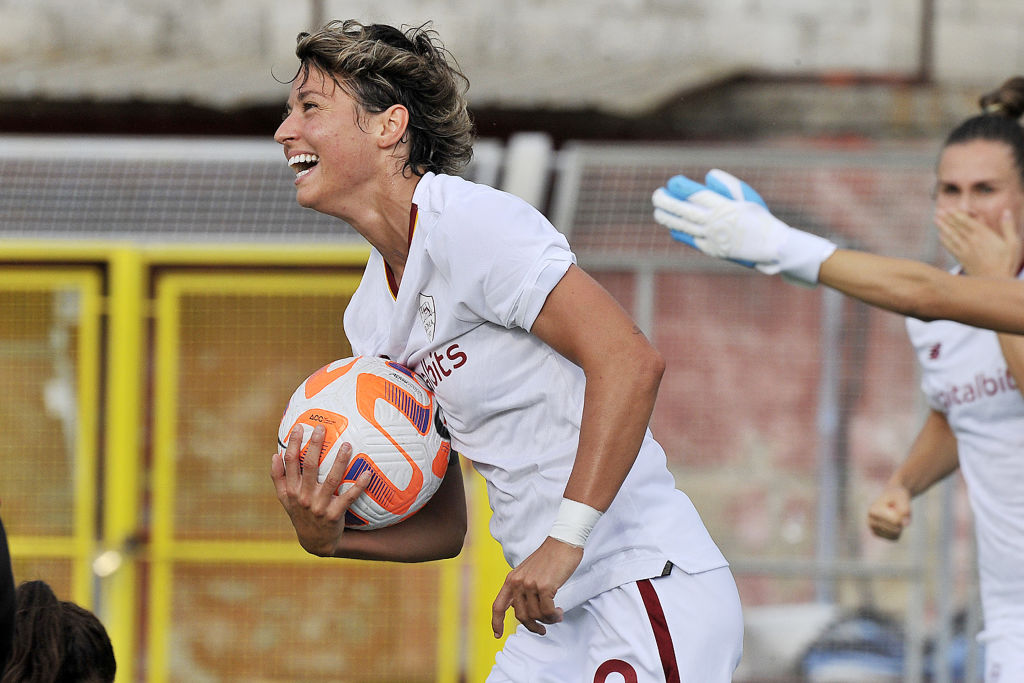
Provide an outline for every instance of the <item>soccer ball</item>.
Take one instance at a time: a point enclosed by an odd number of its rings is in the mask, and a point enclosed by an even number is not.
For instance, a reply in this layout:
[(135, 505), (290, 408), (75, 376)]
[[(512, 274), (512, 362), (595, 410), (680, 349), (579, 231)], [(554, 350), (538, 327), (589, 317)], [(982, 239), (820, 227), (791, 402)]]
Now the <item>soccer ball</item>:
[(344, 442), (352, 444), (352, 456), (338, 494), (350, 487), (362, 472), (370, 470), (371, 479), (364, 492), (350, 507), (346, 514), (345, 527), (370, 530), (395, 524), (419, 510), (438, 489), (445, 473), (451, 448), (449, 435), (432, 393), (411, 370), (393, 361), (367, 356), (357, 356), (334, 361), (319, 369), (300, 384), (291, 397), (280, 424), (278, 437), (279, 449), (283, 454), (291, 431), (296, 424), (302, 425), (303, 437), (300, 465), (305, 463), (310, 438), (316, 425), (322, 425), (327, 429), (319, 462), (318, 481), (323, 483)]

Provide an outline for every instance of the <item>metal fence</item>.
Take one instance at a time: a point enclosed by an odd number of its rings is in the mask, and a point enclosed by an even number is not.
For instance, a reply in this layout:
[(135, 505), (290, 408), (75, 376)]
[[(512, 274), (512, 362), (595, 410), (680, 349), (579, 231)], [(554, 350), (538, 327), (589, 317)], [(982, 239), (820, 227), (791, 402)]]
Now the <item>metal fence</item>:
[[(19, 580), (40, 576), (107, 617), (127, 680), (298, 680), (347, 670), (354, 680), (390, 680), (388, 667), (410, 641), (420, 643), (404, 680), (482, 679), (494, 648), (481, 634), (503, 571), (486, 538), (486, 507), (477, 494), (472, 545), (455, 564), (379, 571), (373, 563), (311, 562), (302, 558), (268, 483), (259, 425), (273, 434), (281, 400), (308, 371), (347, 352), (339, 320), (365, 250), (350, 227), (296, 206), (284, 157), (271, 141), (0, 137), (0, 383), (12, 398), (2, 416), (8, 439), (0, 452), (7, 473), (0, 488)], [(823, 680), (839, 671), (855, 681), (871, 673), (894, 680), (978, 680), (977, 607), (970, 522), (962, 485), (953, 479), (916, 502), (914, 524), (898, 545), (871, 538), (864, 521), (867, 506), (906, 451), (923, 417), (917, 374), (900, 318), (819, 290), (805, 290), (700, 256), (671, 241), (650, 219), (650, 193), (675, 172), (699, 178), (711, 167), (725, 168), (755, 185), (779, 217), (845, 244), (933, 262), (942, 260), (930, 226), (933, 146), (849, 148), (805, 144), (697, 147), (662, 145), (571, 144), (554, 151), (542, 136), (521, 136), (504, 145), (482, 140), (467, 176), (523, 194), (568, 235), (581, 264), (627, 307), (669, 360), (652, 426), (681, 488), (691, 496), (736, 573), (747, 621), (745, 655), (737, 681)], [(325, 652), (308, 645), (341, 632), (359, 647)], [(44, 448), (36, 434), (58, 425), (64, 449)], [(296, 587), (319, 584), (331, 599), (312, 602)], [(359, 606), (341, 599), (353, 583), (363, 587)], [(412, 630), (385, 635), (387, 625), (399, 622)], [(351, 609), (366, 632), (351, 633)], [(25, 461), (47, 463), (26, 476)], [(52, 517), (57, 530), (36, 525)]]

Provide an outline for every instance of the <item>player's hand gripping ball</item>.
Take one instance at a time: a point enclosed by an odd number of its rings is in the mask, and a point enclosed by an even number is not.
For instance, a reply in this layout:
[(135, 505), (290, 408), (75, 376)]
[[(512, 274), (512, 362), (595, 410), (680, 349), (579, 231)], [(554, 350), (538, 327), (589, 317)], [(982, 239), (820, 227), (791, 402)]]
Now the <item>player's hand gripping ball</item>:
[(312, 374), (293, 393), (279, 427), (278, 446), (283, 454), (291, 430), (297, 424), (302, 426), (303, 436), (300, 465), (309, 462), (307, 450), (314, 427), (320, 424), (327, 430), (319, 458), (318, 481), (323, 483), (344, 441), (352, 444), (352, 456), (338, 493), (350, 488), (361, 473), (370, 470), (372, 476), (365, 491), (347, 511), (345, 524), (348, 528), (370, 530), (397, 523), (419, 510), (438, 489), (445, 473), (451, 449), (450, 438), (433, 394), (411, 370), (397, 363), (376, 357), (358, 356), (332, 362)]

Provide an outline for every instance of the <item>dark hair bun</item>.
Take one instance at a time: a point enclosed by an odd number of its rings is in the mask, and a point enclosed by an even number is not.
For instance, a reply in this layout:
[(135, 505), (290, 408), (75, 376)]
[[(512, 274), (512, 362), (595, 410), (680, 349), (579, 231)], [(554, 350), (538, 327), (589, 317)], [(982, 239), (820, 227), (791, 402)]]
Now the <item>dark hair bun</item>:
[(1024, 77), (1017, 76), (1007, 80), (997, 89), (985, 94), (979, 98), (979, 104), (984, 114), (1000, 115), (1015, 120), (1020, 119), (1024, 112)]

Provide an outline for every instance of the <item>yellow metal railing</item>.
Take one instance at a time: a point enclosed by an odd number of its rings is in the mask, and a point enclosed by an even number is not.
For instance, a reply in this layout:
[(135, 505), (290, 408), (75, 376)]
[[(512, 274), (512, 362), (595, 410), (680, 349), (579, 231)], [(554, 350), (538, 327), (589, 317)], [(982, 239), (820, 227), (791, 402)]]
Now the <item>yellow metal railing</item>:
[(484, 478), (475, 472), (467, 481), (467, 492), (470, 505), (470, 519), (477, 522), (470, 526), (469, 532), (467, 561), (472, 568), (469, 590), (470, 594), (466, 628), (468, 656), (466, 664), (468, 681), (484, 681), (493, 666), (495, 655), (518, 624), (511, 609), (505, 614), (504, 633), (500, 639), (495, 639), (491, 629), (492, 605), (510, 570), (503, 557), (500, 546), (490, 535), (488, 525), (491, 513), (488, 502)]
[[(0, 246), (0, 261), (18, 265), (4, 270), (0, 287), (8, 289), (76, 290), (80, 301), (77, 344), (75, 472), (72, 537), (11, 536), (13, 557), (68, 558), (72, 563), (72, 600), (97, 610), (110, 632), (118, 662), (118, 681), (167, 681), (172, 674), (172, 627), (176, 567), (212, 565), (309, 566), (326, 561), (306, 554), (294, 540), (178, 537), (175, 523), (176, 467), (180, 386), (180, 327), (182, 297), (233, 293), (308, 296), (354, 291), (368, 250), (362, 246), (141, 245), (116, 242), (9, 241)], [(439, 563), (434, 594), (423, 597), (437, 602), (435, 681), (483, 680), (501, 643), (490, 635), (490, 605), (508, 570), (487, 530), (488, 508), (482, 479), (474, 473), (466, 477), (472, 520), (468, 548), (459, 558)], [(118, 557), (117, 563), (94, 575), (93, 562), (101, 550)], [(330, 566), (357, 566), (351, 561), (335, 560)], [(506, 634), (516, 625), (510, 612), (506, 622)], [(100, 603), (93, 604), (94, 587), (99, 586)]]
[[(92, 575), (90, 565), (95, 547), (94, 531), (97, 494), (97, 447), (100, 341), (101, 283), (98, 269), (71, 266), (63, 268), (51, 267), (29, 270), (22, 268), (0, 268), (0, 290), (7, 292), (31, 291), (52, 293), (75, 292), (78, 303), (76, 313), (77, 341), (75, 351), (75, 431), (73, 441), (75, 465), (72, 469), (74, 480), (72, 488), (74, 498), (70, 511), (71, 536), (29, 536), (13, 533), (8, 540), (14, 557), (62, 558), (71, 560), (71, 598), (86, 607), (93, 607)], [(54, 434), (39, 434), (40, 439), (54, 439)], [(17, 467), (33, 467), (33, 462), (21, 462)], [(60, 506), (66, 501), (53, 501)]]
[(121, 554), (124, 559), (118, 570), (111, 573), (104, 581), (105, 608), (102, 614), (112, 641), (118, 663), (118, 681), (135, 681), (137, 566), (133, 553), (129, 552), (131, 542), (139, 527), (139, 478), (141, 467), (140, 431), (142, 427), (142, 405), (144, 392), (142, 360), (145, 356), (146, 270), (141, 254), (131, 248), (119, 247), (112, 250), (109, 256), (108, 330), (109, 336), (107, 355), (106, 437), (105, 502), (103, 513), (103, 543), (105, 547)]
[(155, 295), (156, 338), (155, 342), (154, 433), (152, 480), (152, 521), (149, 552), (151, 558), (150, 597), (148, 619), (150, 682), (161, 683), (169, 679), (170, 667), (171, 620), (173, 611), (174, 568), (177, 563), (188, 562), (218, 563), (317, 562), (322, 560), (306, 553), (294, 542), (213, 540), (207, 541), (182, 541), (175, 538), (174, 507), (177, 490), (178, 423), (181, 334), (180, 325), (182, 297), (187, 294), (222, 294), (326, 295), (353, 292), (361, 279), (356, 275), (293, 274), (177, 273), (173, 272), (159, 276)]

